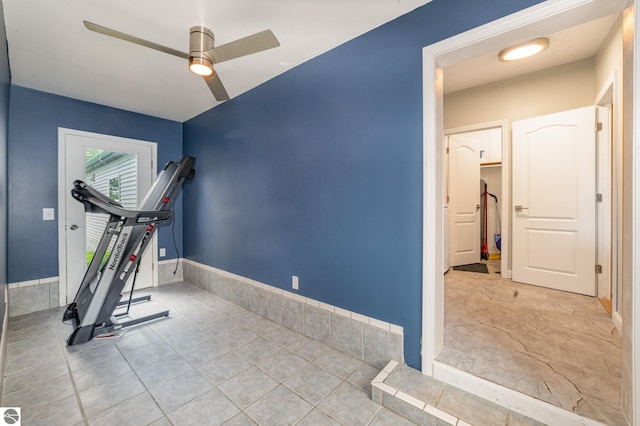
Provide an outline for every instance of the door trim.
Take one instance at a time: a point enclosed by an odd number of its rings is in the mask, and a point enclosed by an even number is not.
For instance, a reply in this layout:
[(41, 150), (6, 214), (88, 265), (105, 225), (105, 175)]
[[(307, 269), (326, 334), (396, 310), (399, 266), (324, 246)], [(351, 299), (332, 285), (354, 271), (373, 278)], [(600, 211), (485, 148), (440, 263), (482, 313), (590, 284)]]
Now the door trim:
[[(531, 39), (531, 34), (551, 33), (614, 13), (620, 12), (632, 2), (628, 0), (558, 0), (553, 2), (543, 2), (492, 22), (433, 44), (423, 48), (423, 187), (422, 334), (421, 345), (422, 373), (434, 377), (435, 359), (443, 345), (444, 314), (443, 243), (443, 200), (443, 67), (462, 62), (484, 54), (499, 50), (517, 40)], [(637, 309), (640, 305), (640, 291), (633, 293), (632, 307), (633, 319), (632, 353), (634, 361), (640, 357), (640, 316)], [(633, 415), (638, 417), (637, 408), (640, 404), (640, 370), (635, 362), (632, 368), (632, 395)], [(633, 183), (635, 204), (634, 212), (640, 211), (640, 172)], [(634, 122), (640, 119), (640, 111), (635, 99), (640, 99), (640, 86), (634, 85)], [(640, 61), (640, 34), (635, 31), (634, 61)], [(640, 247), (640, 235), (633, 234), (633, 247)], [(640, 264), (640, 250), (634, 250), (634, 265)], [(500, 403), (500, 395), (492, 394), (495, 401)], [(640, 18), (637, 7), (634, 12), (636, 20)], [(633, 157), (635, 171), (637, 162), (640, 158)], [(633, 140), (634, 146), (640, 142)], [(637, 276), (634, 271), (634, 284)]]
[[(155, 166), (157, 163), (157, 143), (108, 135), (58, 127), (58, 248), (59, 288), (59, 306), (65, 306), (68, 304), (67, 299), (67, 275), (65, 254), (67, 250), (65, 234), (66, 212), (66, 184), (65, 180), (66, 170), (66, 135), (72, 135), (101, 139), (118, 142), (148, 146), (151, 150), (152, 165), (151, 169), (152, 173), (152, 185), (157, 173)], [(152, 262), (152, 287), (158, 286), (158, 251), (157, 232), (153, 237), (151, 242)]]
[[(640, 419), (640, 283), (640, 273), (638, 269), (640, 260), (640, 234), (637, 228), (639, 224), (636, 219), (640, 209), (640, 170), (640, 160), (635, 149), (632, 158), (632, 184), (631, 196), (633, 228), (631, 240), (632, 254), (628, 257), (632, 258), (632, 275), (629, 283), (631, 287), (631, 300), (629, 304), (632, 312), (626, 313), (631, 317), (623, 320), (631, 326), (631, 332), (627, 334), (631, 335), (631, 381), (632, 391), (629, 397), (631, 401), (631, 418), (626, 420), (631, 424), (637, 424)], [(640, 31), (638, 31), (638, 23), (640, 19), (639, 5), (634, 1), (630, 3), (635, 6), (632, 13), (633, 19), (633, 65), (632, 63), (634, 81), (632, 95), (632, 122), (633, 134), (631, 143), (634, 148), (640, 145), (640, 137), (637, 130), (637, 126), (640, 122), (640, 86), (637, 81), (637, 74), (640, 64)]]
[[(622, 239), (621, 228), (617, 225), (622, 223), (622, 211), (620, 197), (622, 193), (621, 180), (617, 174), (622, 171), (620, 157), (619, 159), (622, 143), (620, 132), (622, 128), (621, 113), (621, 105), (619, 97), (619, 77), (614, 69), (602, 87), (595, 100), (595, 105), (606, 109), (611, 119), (609, 123), (609, 135), (607, 139), (608, 147), (599, 146), (598, 167), (598, 180), (600, 187), (609, 189), (609, 196), (604, 196), (602, 208), (604, 214), (598, 216), (598, 230), (605, 231), (605, 235), (598, 238), (598, 262), (604, 264), (602, 280), (609, 285), (608, 289), (601, 286), (601, 280), (598, 280), (598, 297), (608, 296), (610, 290), (612, 303), (612, 319), (618, 330), (622, 333), (622, 320), (617, 307), (618, 280), (622, 277), (620, 264)], [(609, 155), (606, 162), (600, 161), (603, 150)], [(613, 113), (611, 118), (611, 109), (613, 104)]]

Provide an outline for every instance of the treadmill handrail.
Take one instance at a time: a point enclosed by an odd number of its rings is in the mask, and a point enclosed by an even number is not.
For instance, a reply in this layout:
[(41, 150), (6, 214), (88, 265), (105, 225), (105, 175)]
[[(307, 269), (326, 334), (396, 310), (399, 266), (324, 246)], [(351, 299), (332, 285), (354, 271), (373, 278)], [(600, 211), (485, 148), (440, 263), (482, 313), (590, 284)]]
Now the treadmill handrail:
[(125, 209), (118, 203), (110, 199), (103, 194), (81, 180), (75, 180), (74, 187), (71, 191), (73, 198), (85, 204), (85, 210), (93, 212), (99, 211), (108, 214), (135, 220), (136, 223), (146, 223), (166, 221), (170, 220), (174, 213), (170, 210), (148, 210), (142, 211)]

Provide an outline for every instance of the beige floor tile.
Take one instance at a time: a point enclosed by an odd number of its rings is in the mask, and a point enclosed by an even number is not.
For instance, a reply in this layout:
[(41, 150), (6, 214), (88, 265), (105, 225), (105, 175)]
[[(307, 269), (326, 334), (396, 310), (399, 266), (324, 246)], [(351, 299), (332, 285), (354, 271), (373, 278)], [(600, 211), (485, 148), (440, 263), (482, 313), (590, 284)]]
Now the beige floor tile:
[[(620, 405), (621, 337), (597, 298), (517, 283), (502, 278), (496, 272), (499, 268), (499, 261), (488, 261), (490, 274), (475, 273), (451, 270), (445, 275), (445, 321), (444, 348), (438, 356), (438, 360), (462, 370), (584, 416), (610, 424), (615, 424)], [(599, 406), (596, 410), (588, 401)]]

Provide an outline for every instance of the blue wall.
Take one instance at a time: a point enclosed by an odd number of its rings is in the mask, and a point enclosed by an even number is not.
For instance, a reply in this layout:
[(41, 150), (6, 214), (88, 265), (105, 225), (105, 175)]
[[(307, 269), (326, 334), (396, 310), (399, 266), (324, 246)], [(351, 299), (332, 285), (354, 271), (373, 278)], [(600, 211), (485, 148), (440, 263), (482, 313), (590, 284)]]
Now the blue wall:
[[(158, 168), (162, 168), (167, 161), (180, 159), (182, 154), (182, 123), (151, 117), (16, 86), (10, 86), (8, 161), (8, 248), (8, 282), (14, 282), (58, 276), (58, 217), (57, 213), (58, 193), (57, 189), (58, 169), (58, 127), (68, 128), (154, 142), (158, 143)], [(167, 247), (167, 258), (175, 257), (170, 226), (159, 229), (159, 247)], [(178, 247), (182, 249), (182, 209), (179, 201), (176, 205), (176, 234)], [(42, 221), (42, 209), (46, 207), (56, 207), (56, 221)]]
[(291, 289), (291, 275), (299, 275), (302, 295), (404, 327), (406, 363), (419, 369), (420, 365), (422, 266), (422, 47), (540, 2), (536, 0), (437, 0), (353, 40), (185, 123), (183, 137), (185, 150), (196, 157), (200, 166), (194, 183), (185, 189), (185, 257), (287, 290)]

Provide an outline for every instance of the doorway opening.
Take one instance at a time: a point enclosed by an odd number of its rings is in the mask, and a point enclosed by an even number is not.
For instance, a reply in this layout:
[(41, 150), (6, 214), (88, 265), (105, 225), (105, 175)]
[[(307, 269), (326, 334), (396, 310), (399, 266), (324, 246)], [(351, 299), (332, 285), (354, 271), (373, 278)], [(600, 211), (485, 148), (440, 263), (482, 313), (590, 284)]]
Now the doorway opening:
[[(624, 1), (610, 2), (598, 0), (577, 2), (568, 0), (547, 4), (541, 4), (479, 28), (425, 48), (423, 57), (425, 94), (424, 103), (424, 176), (423, 322), (422, 372), (442, 379), (443, 366), (437, 362), (436, 357), (443, 347), (444, 288), (443, 284), (444, 230), (442, 209), (435, 207), (444, 205), (443, 181), (443, 94), (443, 68), (501, 48), (515, 40), (526, 39), (533, 32), (540, 34), (552, 33), (561, 29), (580, 24), (613, 13), (620, 12), (628, 3)], [(469, 391), (493, 396), (493, 400), (512, 409), (522, 406), (520, 396), (486, 383), (480, 383), (463, 374), (453, 375), (448, 378), (456, 381), (456, 386)], [(531, 407), (532, 412), (523, 414), (532, 414), (540, 407)], [(638, 383), (637, 373), (634, 369), (634, 382)]]
[[(513, 281), (500, 278), (500, 262), (480, 261), (478, 237), (471, 238), (477, 246), (465, 262), (485, 267), (484, 274), (466, 267), (453, 267), (445, 276), (444, 346), (436, 361), (577, 414), (610, 424), (625, 423), (620, 409), (621, 367), (621, 337), (606, 311), (595, 296), (596, 208), (596, 165), (596, 113), (604, 112), (591, 106), (513, 122), (512, 174), (513, 204), (527, 207), (506, 210), (513, 213), (512, 253), (513, 263)], [(456, 173), (457, 164), (467, 151), (490, 152), (492, 147), (485, 147), (490, 132), (477, 130), (448, 136), (449, 148), (446, 155), (451, 166), (445, 182), (447, 198), (452, 209), (451, 229), (452, 265), (460, 264), (456, 251), (462, 231), (458, 222), (469, 223), (468, 215), (480, 216), (473, 208), (473, 196), (479, 197), (477, 174), (482, 171), (483, 182), (499, 194), (500, 183), (491, 173), (499, 157), (465, 162), (465, 173)], [(607, 136), (605, 123), (597, 134)], [(471, 204), (465, 210), (456, 206), (461, 203)], [(468, 231), (479, 235), (477, 227)]]
[[(445, 231), (444, 272), (453, 266), (478, 262), (479, 258), (495, 260), (499, 258), (500, 272), (504, 278), (510, 278), (509, 269), (510, 259), (509, 254), (510, 226), (509, 207), (510, 184), (509, 180), (510, 162), (509, 144), (503, 142), (508, 140), (510, 132), (507, 119), (449, 129), (445, 130), (447, 158), (443, 167), (445, 200), (444, 211)], [(451, 163), (455, 154), (452, 144), (457, 137), (459, 142), (477, 145), (478, 154), (472, 167), (480, 171), (480, 179), (486, 184), (487, 193), (483, 200), (482, 187), (478, 192), (478, 186), (473, 177), (463, 176), (464, 181), (457, 183), (469, 187), (475, 196), (482, 196), (476, 205), (481, 205), (483, 214), (477, 211), (471, 212), (477, 216), (481, 216), (481, 227), (485, 223), (486, 232), (473, 231), (475, 235), (475, 251), (473, 259), (469, 261), (454, 259), (456, 250), (449, 241), (456, 237), (448, 231), (451, 226), (452, 209), (453, 195), (457, 190), (451, 186), (457, 184), (452, 180), (449, 163)], [(477, 253), (483, 251), (481, 246), (486, 247), (486, 253)], [(478, 244), (484, 238), (486, 244)]]

